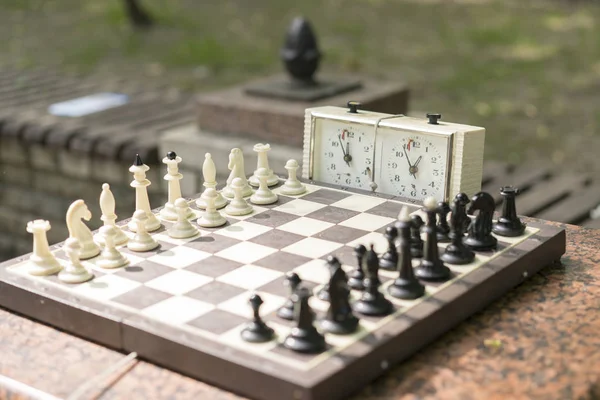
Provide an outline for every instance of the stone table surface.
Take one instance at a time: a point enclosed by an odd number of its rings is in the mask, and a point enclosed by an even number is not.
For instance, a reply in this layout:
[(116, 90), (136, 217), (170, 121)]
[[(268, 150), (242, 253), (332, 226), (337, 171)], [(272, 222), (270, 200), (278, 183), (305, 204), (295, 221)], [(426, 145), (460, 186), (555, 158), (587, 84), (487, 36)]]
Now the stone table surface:
[[(600, 231), (567, 226), (567, 252), (560, 263), (546, 267), (539, 273), (451, 331), (417, 354), (353, 396), (352, 400), (415, 399), (600, 399)], [(124, 358), (124, 355), (10, 313), (0, 309), (0, 398), (23, 399), (32, 398), (16, 389), (15, 382), (19, 382), (55, 396), (45, 398), (67, 398), (80, 386)], [(240, 397), (142, 361), (133, 361), (98, 385), (89, 387), (79, 399), (196, 399), (215, 400), (236, 399)]]

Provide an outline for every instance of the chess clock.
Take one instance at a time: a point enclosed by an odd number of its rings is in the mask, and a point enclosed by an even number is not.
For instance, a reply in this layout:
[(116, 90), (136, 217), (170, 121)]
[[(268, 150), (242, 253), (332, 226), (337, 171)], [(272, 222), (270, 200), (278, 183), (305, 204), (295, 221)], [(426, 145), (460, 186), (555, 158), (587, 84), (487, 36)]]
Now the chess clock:
[(304, 141), (302, 175), (305, 179), (350, 189), (361, 189), (416, 201), (432, 196), (439, 200), (448, 200), (459, 192), (464, 192), (471, 196), (481, 189), (482, 170), (485, 132), (484, 128), (440, 121), (441, 114), (427, 114), (424, 119), (359, 110), (358, 102), (348, 102), (348, 108), (327, 106), (307, 109), (305, 115)]

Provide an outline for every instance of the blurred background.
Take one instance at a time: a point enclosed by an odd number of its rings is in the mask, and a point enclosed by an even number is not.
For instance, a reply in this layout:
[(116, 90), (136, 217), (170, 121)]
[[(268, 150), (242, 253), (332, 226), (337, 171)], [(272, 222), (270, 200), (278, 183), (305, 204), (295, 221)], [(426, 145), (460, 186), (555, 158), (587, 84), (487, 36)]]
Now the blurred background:
[[(306, 0), (294, 2), (275, 0), (138, 0), (137, 5), (128, 0), (1, 0), (0, 8), (0, 70), (12, 71), (8, 79), (14, 90), (29, 70), (47, 70), (58, 76), (78, 76), (90, 80), (120, 79), (154, 87), (172, 88), (182, 93), (200, 93), (234, 85), (283, 71), (279, 54), (288, 25), (295, 16), (304, 16), (311, 21), (324, 57), (320, 66), (322, 72), (359, 74), (392, 82), (403, 81), (410, 87), (409, 111), (418, 113), (441, 112), (444, 120), (482, 126), (487, 129), (485, 159), (518, 165), (533, 161), (546, 167), (554, 167), (575, 177), (600, 171), (599, 149), (600, 119), (600, 4), (592, 1), (434, 0)], [(14, 93), (0, 88), (0, 105), (3, 94)], [(9, 166), (2, 169), (2, 175), (10, 174)]]

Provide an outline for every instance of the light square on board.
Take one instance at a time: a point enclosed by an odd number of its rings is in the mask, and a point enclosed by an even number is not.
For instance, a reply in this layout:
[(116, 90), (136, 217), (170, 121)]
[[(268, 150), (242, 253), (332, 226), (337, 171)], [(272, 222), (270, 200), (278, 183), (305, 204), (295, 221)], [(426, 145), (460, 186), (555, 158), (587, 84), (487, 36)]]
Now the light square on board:
[(149, 317), (168, 324), (184, 324), (214, 309), (213, 305), (187, 297), (179, 296), (174, 296), (157, 303), (142, 310), (141, 311), (142, 314)]
[(363, 213), (355, 216), (347, 220), (340, 223), (339, 225), (369, 231), (374, 231), (382, 227), (395, 221), (394, 219), (370, 214)]
[(333, 226), (334, 224), (328, 222), (320, 221), (315, 219), (304, 217), (300, 217), (300, 218), (278, 227), (278, 229), (284, 231), (293, 233), (304, 236), (311, 236), (316, 234), (324, 230)]
[(176, 295), (183, 294), (199, 287), (212, 281), (212, 278), (185, 270), (173, 270), (173, 271), (145, 283), (146, 286), (165, 292)]
[(217, 256), (245, 264), (250, 264), (271, 254), (276, 252), (277, 250), (273, 248), (249, 242), (242, 242), (221, 251), (216, 254)]
[(319, 284), (324, 284), (328, 282), (330, 278), (330, 273), (325, 260), (319, 259), (314, 259), (294, 269), (294, 270), (303, 281), (308, 281), (313, 282)]
[[(245, 292), (217, 305), (217, 308), (221, 309), (246, 318), (252, 318), (253, 312), (249, 303), (249, 299), (251, 295), (251, 292)], [(263, 303), (260, 308), (260, 315), (263, 316), (275, 311), (285, 303), (286, 299), (285, 297), (278, 296), (265, 292), (256, 291), (263, 301)]]
[(371, 243), (374, 245), (374, 250), (380, 254), (386, 252), (388, 247), (388, 243), (383, 234), (378, 232), (370, 232), (370, 233), (351, 242), (347, 243), (348, 246), (354, 247), (360, 244), (364, 245), (368, 249)]
[(185, 246), (178, 246), (166, 251), (151, 257), (148, 260), (152, 262), (168, 266), (174, 268), (183, 268), (197, 262), (209, 257), (210, 253)]
[(342, 246), (343, 244), (316, 238), (309, 237), (282, 249), (282, 251), (312, 258), (319, 258), (324, 255), (334, 251)]
[(128, 256), (133, 255), (136, 257), (143, 258), (147, 259), (151, 257), (165, 252), (177, 246), (173, 244), (161, 241), (157, 241), (159, 242), (159, 247), (150, 251), (138, 252), (131, 250), (126, 246), (122, 246), (119, 250)]
[(292, 201), (275, 208), (273, 210), (278, 211), (285, 213), (300, 216), (304, 216), (320, 209), (326, 206), (326, 205), (309, 201), (302, 199), (296, 199)]
[[(197, 234), (191, 237), (187, 238), (183, 238), (179, 239), (170, 237), (166, 232), (160, 233), (153, 236), (155, 240), (160, 241), (158, 242), (163, 242), (172, 244), (176, 246), (180, 246), (197, 238), (201, 236), (202, 232), (199, 230)], [(195, 228), (198, 228), (197, 224)]]
[(140, 286), (140, 283), (111, 274), (108, 274), (81, 284), (74, 288), (73, 287), (73, 292), (90, 298), (102, 300), (108, 300), (123, 294)]
[(351, 196), (331, 204), (332, 206), (351, 210), (359, 212), (363, 212), (383, 203), (387, 200), (379, 198), (370, 196), (358, 195), (351, 195)]
[(240, 240), (248, 240), (254, 238), (254, 237), (267, 232), (273, 228), (263, 225), (261, 225), (247, 221), (241, 221), (234, 224), (221, 229), (214, 232), (215, 235), (220, 235), (229, 237)]
[(267, 283), (281, 276), (282, 272), (253, 265), (245, 265), (217, 278), (217, 281), (226, 283), (235, 286), (247, 289), (254, 289)]
[(268, 210), (267, 208), (251, 204), (251, 205), (253, 209), (252, 213), (246, 215), (242, 215), (236, 216), (227, 214), (224, 208), (222, 213), (222, 215), (228, 219), (237, 220), (244, 220), (252, 218)]

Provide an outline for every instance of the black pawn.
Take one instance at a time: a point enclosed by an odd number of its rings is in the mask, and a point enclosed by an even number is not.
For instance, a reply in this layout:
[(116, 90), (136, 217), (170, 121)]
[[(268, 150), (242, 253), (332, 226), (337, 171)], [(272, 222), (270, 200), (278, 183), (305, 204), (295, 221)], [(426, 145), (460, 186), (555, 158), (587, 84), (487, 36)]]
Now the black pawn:
[(423, 251), (424, 243), (421, 237), (421, 229), (424, 224), (423, 220), (420, 216), (415, 214), (411, 218), (411, 247), (410, 251), (413, 258), (419, 258), (423, 257)]
[(461, 227), (460, 231), (461, 231), (463, 235), (467, 233), (471, 220), (467, 213), (467, 208), (466, 207), (470, 202), (470, 200), (466, 194), (461, 192), (456, 195), (453, 204), (452, 215), (454, 219), (452, 223), (454, 229), (458, 232), (457, 226), (460, 225)]
[(445, 202), (439, 202), (437, 211), (438, 217), (438, 223), (436, 228), (437, 230), (437, 237), (438, 243), (444, 243), (450, 241), (449, 232), (450, 234), (450, 227), (448, 223), (447, 217), (450, 211), (451, 211), (450, 207), (448, 203), (444, 201)]
[(379, 264), (382, 269), (389, 270), (395, 270), (398, 262), (398, 254), (396, 250), (395, 241), (398, 235), (398, 230), (394, 226), (390, 226), (386, 228), (384, 236), (388, 243), (388, 248), (386, 252), (382, 255)]
[[(329, 291), (330, 287), (330, 283), (329, 282), (321, 288), (317, 294), (317, 298), (324, 301), (330, 301), (330, 295)], [(338, 272), (336, 262), (339, 263), (336, 257), (330, 255), (328, 256), (326, 266), (328, 267), (330, 274), (330, 278), (333, 274)], [(346, 285), (348, 279), (345, 271), (341, 270), (343, 274)]]
[(484, 192), (480, 192), (475, 194), (471, 200), (471, 205), (467, 212), (472, 215), (477, 209), (479, 211), (475, 219), (470, 225), (468, 229), (468, 235), (464, 240), (464, 244), (473, 250), (478, 251), (487, 251), (497, 248), (497, 239), (492, 235), (493, 215), (495, 208), (495, 202), (493, 198), (489, 193)]
[(354, 249), (354, 254), (357, 259), (357, 266), (354, 270), (350, 272), (350, 276), (348, 280), (348, 285), (351, 289), (358, 290), (363, 290), (364, 288), (363, 282), (364, 278), (364, 260), (366, 252), (367, 251), (365, 246), (361, 244), (362, 245), (357, 245)]
[(525, 225), (517, 215), (516, 208), (516, 196), (520, 193), (519, 189), (511, 186), (506, 186), (501, 188), (501, 194), (504, 198), (502, 214), (498, 221), (493, 226), (492, 232), (500, 236), (511, 237), (519, 236), (524, 233)]
[(380, 282), (378, 276), (378, 268), (379, 270), (378, 258), (371, 245), (370, 249), (367, 253), (366, 260), (367, 258), (364, 285), (365, 288), (360, 299), (354, 303), (354, 310), (361, 314), (372, 316), (380, 316), (389, 315), (393, 310), (393, 305), (379, 290)]
[(399, 237), (397, 241), (400, 258), (397, 268), (399, 273), (398, 277), (388, 288), (389, 294), (397, 298), (409, 300), (418, 298), (424, 295), (425, 291), (425, 287), (415, 277), (412, 264), (412, 258), (410, 250), (410, 236), (411, 222), (407, 211), (405, 216), (401, 215), (400, 219), (395, 225), (399, 230)]
[(436, 217), (437, 204), (433, 198), (429, 198), (425, 200), (425, 211), (427, 214), (427, 223), (423, 229), (426, 235), (423, 257), (420, 264), (415, 270), (415, 275), (420, 279), (427, 281), (442, 281), (450, 278), (450, 270), (439, 257), (439, 253), (437, 240)]
[(474, 260), (475, 256), (474, 252), (463, 243), (464, 235), (464, 227), (470, 219), (466, 215), (466, 211), (463, 216), (461, 210), (465, 210), (465, 207), (469, 200), (466, 196), (457, 196), (454, 198), (451, 217), (451, 230), (450, 234), (451, 242), (446, 248), (444, 253), (441, 255), (441, 259), (449, 264), (462, 265), (470, 263)]
[(253, 310), (253, 320), (242, 330), (241, 335), (242, 339), (248, 342), (257, 343), (266, 342), (272, 340), (274, 336), (274, 330), (266, 325), (266, 324), (261, 318), (259, 312), (260, 306), (264, 303), (259, 295), (255, 294), (250, 297), (249, 302)]
[(283, 346), (294, 351), (302, 353), (317, 353), (325, 350), (326, 344), (324, 336), (320, 334), (314, 325), (315, 314), (310, 307), (308, 302), (311, 295), (309, 289), (300, 286), (292, 296), (294, 304), (294, 320), (297, 324), (291, 331), (284, 341)]
[(290, 289), (290, 298), (288, 298), (283, 306), (279, 308), (277, 312), (277, 316), (283, 319), (288, 320), (293, 320), (294, 305), (291, 297), (295, 292), (301, 281), (300, 277), (296, 273), (292, 272), (288, 272), (285, 279), (284, 284), (286, 286)]
[(321, 322), (321, 328), (326, 332), (337, 334), (348, 334), (357, 331), (359, 321), (357, 317), (353, 314), (349, 299), (350, 291), (347, 285), (347, 278), (345, 273), (341, 267), (339, 260), (335, 257), (329, 257), (328, 262), (333, 272), (329, 281), (329, 291), (330, 305), (325, 317)]

